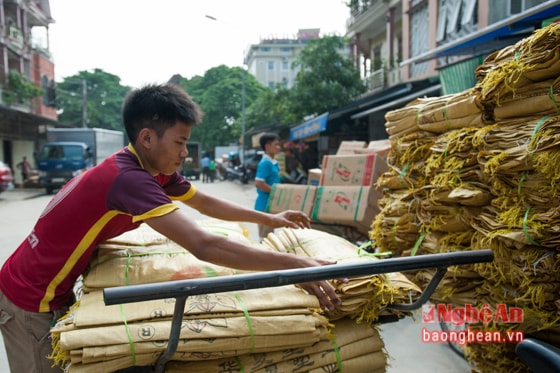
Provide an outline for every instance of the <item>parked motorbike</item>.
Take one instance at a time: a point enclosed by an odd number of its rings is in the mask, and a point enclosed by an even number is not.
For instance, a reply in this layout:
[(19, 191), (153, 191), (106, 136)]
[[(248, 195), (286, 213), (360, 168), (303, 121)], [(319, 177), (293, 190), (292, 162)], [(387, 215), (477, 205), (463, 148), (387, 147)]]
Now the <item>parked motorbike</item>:
[(226, 176), (229, 181), (238, 180), (240, 181), (244, 184), (247, 184), (250, 180), (254, 178), (250, 169), (248, 169), (242, 164), (239, 165), (226, 168)]
[(283, 174), (281, 178), (281, 182), (285, 184), (302, 184), (304, 185), (308, 183), (307, 173), (302, 169), (300, 168), (299, 168), (291, 170), (288, 174)]

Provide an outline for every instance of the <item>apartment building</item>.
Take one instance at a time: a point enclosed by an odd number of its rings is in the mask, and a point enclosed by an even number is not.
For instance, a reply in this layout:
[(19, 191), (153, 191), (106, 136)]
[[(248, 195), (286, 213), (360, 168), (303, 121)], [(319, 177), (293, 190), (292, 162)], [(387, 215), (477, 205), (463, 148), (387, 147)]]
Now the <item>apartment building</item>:
[[(403, 106), (419, 97), (436, 96), (462, 91), (475, 85), (474, 70), (488, 54), (522, 39), (544, 24), (557, 20), (560, 15), (560, 3), (556, 0), (350, 0), (349, 5), (349, 15), (346, 28), (346, 35), (350, 40), (350, 53), (368, 89), (366, 94), (344, 107), (335, 109), (328, 113), (326, 125), (321, 126), (318, 133), (312, 133), (306, 138), (291, 137), (291, 141), (316, 141), (319, 155), (334, 153), (341, 140), (358, 140), (367, 141), (388, 138), (384, 127), (386, 112)], [(317, 121), (318, 117), (293, 127), (293, 133), (307, 133), (301, 130)]]
[[(55, 21), (51, 18), (49, 0), (0, 0), (0, 159), (13, 168), (25, 155), (29, 160), (33, 160), (33, 155), (36, 148), (35, 143), (44, 132), (47, 126), (56, 126), (57, 115), (53, 103), (48, 100), (47, 93), (51, 94), (54, 87), (54, 65), (49, 53), (48, 38), (48, 26)], [(44, 97), (27, 97), (21, 86), (31, 85), (42, 88), (45, 93)], [(15, 173), (17, 178), (20, 173)]]
[[(291, 37), (273, 37), (261, 38), (258, 44), (251, 44), (245, 55), (245, 64), (248, 68), (248, 72), (256, 78), (261, 84), (270, 88), (274, 88), (278, 85), (288, 88), (292, 88), (300, 68), (293, 68), (293, 64), (300, 51), (306, 47), (310, 40), (316, 39), (320, 37), (320, 29), (317, 28), (313, 29), (302, 29), (298, 30), (297, 34)], [(349, 50), (344, 50), (340, 52), (349, 55)]]

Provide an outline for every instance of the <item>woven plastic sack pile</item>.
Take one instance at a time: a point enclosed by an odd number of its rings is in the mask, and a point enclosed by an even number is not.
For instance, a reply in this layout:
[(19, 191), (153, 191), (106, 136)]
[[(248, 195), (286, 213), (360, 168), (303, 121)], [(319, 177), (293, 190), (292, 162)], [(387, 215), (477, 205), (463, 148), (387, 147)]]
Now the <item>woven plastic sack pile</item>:
[[(333, 321), (320, 310), (317, 299), (295, 286), (286, 286), (193, 296), (187, 299), (177, 352), (170, 358), (165, 371), (222, 372), (225, 366), (248, 372), (293, 371), (305, 367), (306, 371), (322, 371), (327, 370), (384, 372), (387, 361), (383, 343), (375, 327), (340, 315)], [(166, 299), (108, 306), (104, 305), (102, 289), (108, 287), (193, 278), (233, 275), (240, 272), (200, 261), (174, 243), (145, 225), (100, 245), (96, 257), (83, 279), (83, 294), (67, 315), (60, 320), (52, 330), (54, 352), (52, 359), (68, 372), (88, 372), (111, 371), (136, 366), (153, 366), (167, 346), (175, 300)], [(205, 229), (249, 242), (243, 227), (237, 223), (209, 220), (199, 222)], [(336, 246), (349, 243), (341, 240)], [(261, 244), (263, 250), (269, 249)]]
[[(560, 309), (560, 209), (557, 204), (560, 185), (560, 25), (556, 23), (536, 31), (533, 35), (488, 56), (475, 71), (478, 81), (475, 87), (460, 93), (437, 98), (419, 99), (400, 109), (386, 113), (386, 127), (392, 144), (388, 159), (389, 171), (378, 178), (378, 185), (384, 188), (384, 196), (379, 202), (381, 211), (372, 224), (369, 236), (382, 251), (392, 251), (394, 255), (411, 255), (491, 248), (496, 256), (494, 262), (451, 269), (434, 293), (433, 302), (480, 307), (487, 303), (493, 310), (499, 304), (524, 308), (524, 321), (520, 324), (494, 323), (482, 328), (501, 331), (520, 330), (525, 332), (525, 337), (536, 336), (559, 347)], [(515, 343), (493, 344), (472, 344), (467, 345), (466, 352), (474, 371), (524, 371), (524, 366), (514, 353)], [(433, 271), (419, 271), (411, 276), (419, 285), (432, 279)]]

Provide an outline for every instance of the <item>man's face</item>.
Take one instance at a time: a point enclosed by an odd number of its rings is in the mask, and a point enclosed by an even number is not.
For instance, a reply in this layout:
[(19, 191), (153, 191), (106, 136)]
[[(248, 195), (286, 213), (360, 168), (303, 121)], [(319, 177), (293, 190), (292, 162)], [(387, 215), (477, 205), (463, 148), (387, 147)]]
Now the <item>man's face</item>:
[(150, 139), (151, 144), (146, 158), (147, 164), (144, 166), (154, 175), (158, 173), (169, 175), (173, 174), (181, 167), (183, 162), (188, 155), (186, 144), (190, 136), (192, 126), (179, 122), (175, 126), (171, 127), (166, 130), (160, 139), (154, 132)]
[(281, 150), (280, 140), (275, 140), (265, 145), (265, 151), (268, 155), (273, 156), (277, 155)]

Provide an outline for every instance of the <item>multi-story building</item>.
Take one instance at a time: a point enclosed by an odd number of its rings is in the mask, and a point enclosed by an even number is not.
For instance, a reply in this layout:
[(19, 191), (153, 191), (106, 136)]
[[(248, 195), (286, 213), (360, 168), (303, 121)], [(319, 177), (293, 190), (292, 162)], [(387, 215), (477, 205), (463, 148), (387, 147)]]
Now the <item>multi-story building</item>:
[[(33, 161), (33, 155), (36, 148), (35, 143), (48, 126), (57, 125), (57, 115), (51, 95), (54, 91), (54, 65), (50, 57), (48, 42), (48, 26), (55, 21), (51, 18), (49, 0), (0, 0), (0, 159), (13, 168), (24, 156)], [(28, 97), (20, 87), (32, 87), (41, 87), (44, 93), (37, 97)], [(15, 172), (16, 182), (21, 182), (19, 173)], [(36, 36), (41, 35), (42, 39)]]
[[(419, 97), (440, 95), (460, 92), (476, 84), (474, 70), (488, 54), (520, 40), (548, 22), (556, 21), (560, 16), (560, 3), (556, 0), (506, 0), (500, 1), (478, 0), (350, 0), (349, 4), (350, 16), (347, 22), (346, 36), (350, 39), (352, 56), (369, 90), (364, 96), (344, 107), (332, 110), (328, 114), (327, 125), (321, 127), (318, 139), (319, 152), (330, 153), (336, 150), (338, 142), (352, 136), (356, 140), (369, 141), (388, 137), (384, 128), (386, 112), (401, 107)], [(314, 118), (300, 126), (305, 126), (314, 122)]]
[[(474, 85), (474, 69), (487, 54), (511, 44), (529, 35), (547, 19), (560, 15), (558, 0), (511, 0), (497, 1), (455, 0), (358, 0), (350, 2), (351, 14), (347, 24), (347, 34), (352, 40), (353, 56), (371, 92), (381, 91), (401, 83), (436, 77), (440, 79), (445, 93), (462, 90)], [(454, 65), (453, 76), (444, 75)], [(460, 81), (450, 82), (450, 77)], [(458, 74), (458, 70), (465, 72)]]
[(270, 88), (275, 88), (278, 84), (287, 88), (291, 88), (299, 71), (299, 68), (292, 69), (293, 62), (302, 49), (308, 44), (310, 40), (319, 38), (320, 29), (300, 29), (295, 37), (273, 37), (261, 39), (259, 43), (250, 45), (246, 53), (244, 61), (249, 73), (255, 77), (261, 84)]

